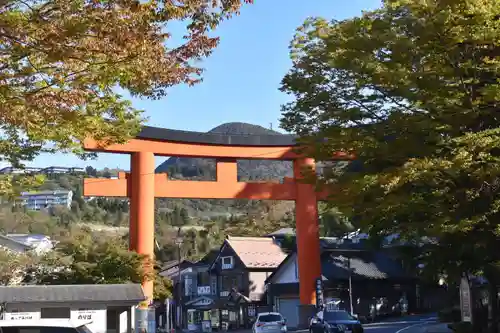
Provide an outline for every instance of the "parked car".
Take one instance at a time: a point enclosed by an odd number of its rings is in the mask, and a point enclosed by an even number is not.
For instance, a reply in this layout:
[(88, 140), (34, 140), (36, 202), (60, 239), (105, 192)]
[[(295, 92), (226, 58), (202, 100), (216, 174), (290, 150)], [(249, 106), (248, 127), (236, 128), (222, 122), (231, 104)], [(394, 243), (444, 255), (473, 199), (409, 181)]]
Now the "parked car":
[(38, 319), (36, 320), (0, 320), (0, 333), (19, 333), (23, 332), (38, 333), (93, 333), (87, 326), (92, 322), (90, 321), (75, 321), (67, 319)]
[(286, 321), (284, 317), (280, 313), (274, 312), (266, 312), (264, 313), (260, 313), (257, 318), (252, 328), (253, 333), (286, 333), (287, 331)]
[(342, 310), (335, 311), (320, 311), (311, 319), (309, 327), (309, 333), (346, 333), (350, 332), (355, 333), (363, 333), (364, 331), (363, 327), (360, 321), (346, 311)]

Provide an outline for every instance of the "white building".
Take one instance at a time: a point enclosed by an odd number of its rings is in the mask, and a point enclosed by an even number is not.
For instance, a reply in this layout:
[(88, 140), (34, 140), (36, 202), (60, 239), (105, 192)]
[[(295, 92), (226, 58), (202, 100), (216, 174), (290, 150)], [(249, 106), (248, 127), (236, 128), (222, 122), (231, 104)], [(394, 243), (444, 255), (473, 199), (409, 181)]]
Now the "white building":
[(112, 285), (43, 285), (21, 286), (0, 286), (0, 302), (5, 308), (1, 319), (9, 320), (24, 319), (36, 320), (41, 318), (83, 320), (93, 322), (88, 327), (94, 333), (128, 333), (133, 331), (135, 307), (145, 299), (141, 286), (137, 284), (116, 284)]
[(66, 206), (67, 208), (71, 208), (73, 193), (72, 191), (64, 190), (57, 190), (53, 191), (27, 192), (22, 192), (17, 201), (20, 205), (24, 206), (30, 210), (40, 210), (48, 208), (54, 206)]

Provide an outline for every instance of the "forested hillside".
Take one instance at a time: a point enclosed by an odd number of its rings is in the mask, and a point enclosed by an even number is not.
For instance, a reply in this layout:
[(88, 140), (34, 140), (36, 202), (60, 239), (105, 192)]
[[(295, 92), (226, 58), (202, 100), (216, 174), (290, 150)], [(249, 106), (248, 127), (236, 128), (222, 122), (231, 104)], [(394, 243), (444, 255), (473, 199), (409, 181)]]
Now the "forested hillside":
[[(233, 202), (224, 202), (217, 208), (222, 209), (226, 206), (226, 216), (220, 214), (210, 219), (191, 216), (189, 212), (200, 208), (208, 212), (214, 204), (208, 203), (203, 207), (194, 208), (189, 206), (190, 200), (174, 200), (156, 199), (155, 212), (156, 234), (158, 258), (164, 262), (177, 257), (174, 241), (180, 226), (184, 240), (183, 247), (183, 256), (194, 258), (201, 256), (210, 249), (218, 245), (227, 234), (236, 235), (263, 235), (279, 228), (293, 226), (293, 215), (290, 211), (290, 204), (281, 202)], [(82, 229), (90, 229), (93, 233), (106, 237), (119, 236), (126, 238), (128, 234), (129, 207), (127, 198), (99, 198), (85, 199), (82, 195), (83, 176), (114, 176), (119, 170), (106, 170), (98, 171), (88, 167), (86, 175), (68, 174), (57, 174), (49, 176), (39, 190), (67, 189), (74, 191), (71, 209), (61, 206), (49, 208), (45, 211), (28, 211), (23, 207), (17, 206), (11, 201), (4, 201), (0, 206), (0, 233), (27, 233), (48, 235), (57, 240), (65, 240)], [(237, 210), (238, 214), (232, 214), (233, 210)]]

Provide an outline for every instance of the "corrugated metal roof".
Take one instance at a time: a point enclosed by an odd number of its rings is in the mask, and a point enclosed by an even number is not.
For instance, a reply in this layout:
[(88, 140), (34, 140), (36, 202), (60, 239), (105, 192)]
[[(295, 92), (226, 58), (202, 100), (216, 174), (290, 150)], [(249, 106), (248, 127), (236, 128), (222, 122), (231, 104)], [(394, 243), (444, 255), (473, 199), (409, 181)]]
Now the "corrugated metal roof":
[(111, 284), (107, 285), (103, 284), (101, 285), (39, 285), (17, 286), (0, 286), (0, 303), (27, 303), (50, 302), (73, 302), (77, 301), (84, 302), (111, 302), (115, 301), (128, 302), (140, 302), (145, 300), (141, 285), (137, 284)]

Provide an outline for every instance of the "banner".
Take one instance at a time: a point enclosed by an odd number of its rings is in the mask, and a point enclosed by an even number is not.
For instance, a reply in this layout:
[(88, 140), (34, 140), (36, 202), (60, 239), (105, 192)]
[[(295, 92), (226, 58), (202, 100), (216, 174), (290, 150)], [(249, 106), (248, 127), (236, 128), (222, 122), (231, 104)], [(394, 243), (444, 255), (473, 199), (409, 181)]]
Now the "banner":
[(155, 308), (153, 307), (149, 308), (136, 308), (135, 315), (135, 333), (156, 333)]
[(316, 302), (316, 306), (318, 309), (323, 307), (324, 303), (323, 287), (322, 282), (322, 278), (320, 277), (316, 279)]
[(467, 277), (463, 276), (461, 280), (460, 287), (460, 304), (462, 319), (462, 321), (467, 322), (472, 322), (472, 300), (471, 295), (470, 284)]

